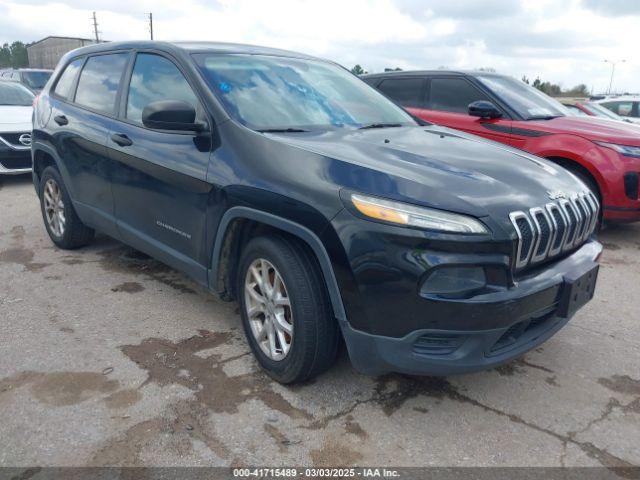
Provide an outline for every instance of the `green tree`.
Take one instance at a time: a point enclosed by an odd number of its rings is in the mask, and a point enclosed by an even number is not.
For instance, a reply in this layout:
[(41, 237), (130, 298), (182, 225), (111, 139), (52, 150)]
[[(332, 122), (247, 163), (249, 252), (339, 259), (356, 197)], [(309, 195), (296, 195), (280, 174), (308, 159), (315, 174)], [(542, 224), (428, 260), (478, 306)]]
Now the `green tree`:
[(28, 60), (28, 56), (25, 44), (19, 41), (14, 41), (9, 48), (10, 48), (11, 54), (11, 67), (16, 68), (28, 67), (29, 63)]
[(11, 67), (11, 53), (9, 45), (6, 42), (0, 49), (0, 68), (4, 68)]
[(524, 83), (529, 84), (530, 84), (529, 78), (525, 75), (523, 75), (522, 80)]
[(564, 93), (566, 93), (573, 96), (588, 97), (590, 94), (588, 87), (584, 84), (580, 84), (576, 86)]
[(356, 64), (351, 70), (352, 73), (356, 75), (360, 75), (368, 73), (368, 72), (363, 69), (360, 64)]

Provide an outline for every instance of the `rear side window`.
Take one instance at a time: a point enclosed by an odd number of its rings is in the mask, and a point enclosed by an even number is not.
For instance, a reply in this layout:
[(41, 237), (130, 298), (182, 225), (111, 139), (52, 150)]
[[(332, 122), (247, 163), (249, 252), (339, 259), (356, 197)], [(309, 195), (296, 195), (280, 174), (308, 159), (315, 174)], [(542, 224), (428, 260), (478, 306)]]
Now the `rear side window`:
[(95, 56), (88, 59), (80, 75), (75, 100), (79, 105), (84, 106), (103, 113), (107, 113), (112, 114), (115, 110), (115, 103), (120, 81), (127, 61), (128, 53), (119, 53), (117, 54), (111, 54)]
[(71, 98), (72, 94), (71, 90), (73, 86), (76, 77), (84, 59), (77, 59), (67, 65), (67, 66), (61, 75), (55, 87), (54, 92), (57, 95), (63, 98), (67, 99)]
[(387, 79), (382, 81), (378, 88), (384, 94), (402, 106), (411, 107), (422, 107), (424, 94), (424, 80), (419, 78), (399, 78), (397, 79)]
[(475, 101), (482, 100), (490, 100), (482, 92), (465, 79), (461, 78), (433, 78), (430, 85), (429, 108), (435, 110), (445, 111), (459, 113), (467, 113), (469, 104)]
[(190, 104), (197, 109), (199, 104), (192, 89), (180, 71), (173, 62), (159, 55), (151, 54), (138, 54), (136, 60), (132, 74), (127, 101), (126, 119), (142, 124), (142, 110), (151, 103), (164, 100), (174, 100), (183, 101)]

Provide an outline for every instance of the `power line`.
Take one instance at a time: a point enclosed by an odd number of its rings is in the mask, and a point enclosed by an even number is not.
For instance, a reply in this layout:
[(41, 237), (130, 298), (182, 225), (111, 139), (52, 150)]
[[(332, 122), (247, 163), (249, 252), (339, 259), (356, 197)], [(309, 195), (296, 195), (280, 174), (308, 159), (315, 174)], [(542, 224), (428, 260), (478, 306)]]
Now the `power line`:
[(99, 37), (98, 25), (97, 21), (96, 12), (94, 11), (92, 16), (93, 18), (93, 23), (95, 38), (96, 43), (98, 43), (100, 42)]

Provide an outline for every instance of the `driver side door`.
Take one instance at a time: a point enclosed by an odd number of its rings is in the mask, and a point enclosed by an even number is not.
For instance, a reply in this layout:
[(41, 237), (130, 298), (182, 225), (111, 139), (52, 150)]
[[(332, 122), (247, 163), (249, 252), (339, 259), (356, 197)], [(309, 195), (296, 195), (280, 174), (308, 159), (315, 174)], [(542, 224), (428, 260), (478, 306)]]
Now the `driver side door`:
[(502, 118), (486, 119), (468, 115), (468, 107), (470, 103), (481, 100), (492, 101), (488, 96), (464, 77), (455, 77), (437, 76), (429, 79), (424, 118), (435, 123), (457, 129), (508, 145), (511, 140), (512, 122), (504, 111)]
[(142, 110), (151, 103), (164, 100), (177, 100), (192, 104), (205, 123), (210, 124), (195, 92), (178, 66), (171, 58), (155, 52), (138, 52), (129, 69), (121, 97), (118, 124), (109, 134), (107, 145), (115, 167), (113, 178), (113, 192), (115, 204), (115, 213), (119, 234), (125, 242), (187, 273), (205, 284), (207, 257), (204, 246), (205, 225), (207, 204), (212, 187), (206, 180), (211, 146), (211, 132), (172, 131), (151, 129), (142, 124)]

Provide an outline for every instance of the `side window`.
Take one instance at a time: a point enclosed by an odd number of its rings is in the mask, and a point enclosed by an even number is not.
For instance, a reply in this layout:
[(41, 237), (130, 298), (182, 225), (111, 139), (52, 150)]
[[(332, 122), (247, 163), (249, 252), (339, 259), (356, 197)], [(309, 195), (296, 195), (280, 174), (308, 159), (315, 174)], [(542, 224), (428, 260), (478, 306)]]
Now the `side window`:
[(431, 81), (429, 99), (429, 109), (459, 113), (467, 113), (469, 104), (475, 101), (482, 100), (490, 100), (482, 92), (465, 79), (461, 78), (433, 78)]
[(75, 102), (83, 106), (105, 113), (114, 113), (115, 109), (115, 101), (120, 82), (128, 57), (128, 53), (119, 53), (95, 56), (89, 58), (81, 72), (76, 94), (75, 98)]
[(411, 107), (422, 107), (424, 94), (424, 80), (419, 78), (399, 78), (397, 79), (387, 79), (382, 81), (378, 88), (384, 94), (402, 106)]
[(618, 101), (605, 103), (603, 105), (614, 112), (621, 116), (630, 116), (632, 111), (633, 106), (633, 102), (621, 102)]
[(68, 99), (72, 97), (71, 92), (77, 74), (83, 63), (84, 59), (76, 59), (67, 65), (67, 66), (59, 78), (54, 89), (55, 94), (63, 98)]
[(142, 125), (142, 110), (151, 103), (164, 100), (177, 100), (192, 104), (197, 110), (199, 103), (192, 89), (180, 71), (173, 62), (159, 55), (142, 53), (137, 55), (132, 74), (127, 101), (126, 118)]

